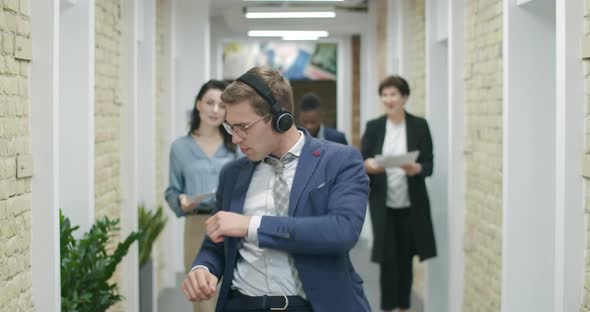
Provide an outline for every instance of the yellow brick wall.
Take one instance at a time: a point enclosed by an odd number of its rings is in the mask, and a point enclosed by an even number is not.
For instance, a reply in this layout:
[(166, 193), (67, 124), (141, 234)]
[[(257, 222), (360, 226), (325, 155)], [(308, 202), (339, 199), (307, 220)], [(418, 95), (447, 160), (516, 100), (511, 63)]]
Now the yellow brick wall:
[(501, 304), (502, 196), (502, 143), (503, 123), (502, 106), (503, 102), (502, 15), (502, 0), (465, 0), (465, 64), (464, 73), (465, 77), (466, 113), (466, 183), (465, 258), (463, 311), (499, 311)]
[(388, 5), (387, 0), (375, 0), (376, 12), (376, 46), (375, 50), (376, 56), (376, 73), (378, 81), (380, 81), (385, 78), (388, 74), (392, 74), (387, 72), (387, 35), (388, 31), (387, 26), (387, 21)]
[[(102, 0), (96, 1), (95, 16), (95, 122), (95, 200), (96, 218), (107, 216), (112, 219), (122, 219), (122, 204), (120, 166), (120, 122), (121, 104), (119, 98), (119, 65), (121, 30), (120, 0)], [(126, 311), (124, 301), (112, 307), (109, 311)], [(120, 283), (119, 276), (121, 272), (116, 272), (111, 282)], [(114, 242), (120, 241), (121, 236), (114, 237)]]
[[(169, 64), (170, 54), (170, 37), (169, 28), (170, 22), (169, 13), (166, 8), (167, 0), (157, 0), (156, 23), (156, 108), (157, 112), (156, 117), (156, 200), (157, 205), (167, 208), (164, 204), (164, 198), (163, 193), (168, 184), (168, 169), (167, 154), (169, 153), (170, 145), (168, 141), (169, 133), (169, 129), (167, 108), (170, 104), (167, 97), (169, 93), (170, 79), (169, 74), (171, 69)], [(164, 267), (171, 264), (167, 262), (164, 245), (164, 241), (161, 234), (153, 251), (157, 253), (158, 262), (157, 264), (158, 284), (159, 292), (162, 288), (165, 271)]]
[(96, 2), (96, 15), (95, 19), (96, 27), (95, 70), (95, 177), (95, 189), (96, 213), (97, 217), (106, 216), (113, 218), (121, 218), (120, 154), (120, 115), (121, 107), (119, 99), (119, 53), (121, 32), (120, 17), (120, 6), (118, 0), (102, 0)]
[(29, 100), (28, 81), (29, 62), (14, 59), (15, 37), (30, 37), (30, 21), (28, 0), (5, 0), (0, 7), (0, 311), (34, 311), (32, 296), (31, 256), (31, 178), (17, 177), (17, 158), (31, 155), (29, 124)]
[(411, 104), (410, 111), (419, 116), (425, 116), (425, 102), (426, 86), (425, 82), (426, 66), (425, 54), (426, 50), (425, 20), (426, 16), (425, 5), (425, 0), (406, 0), (405, 8), (409, 11), (405, 16), (407, 25), (406, 29), (411, 29), (410, 33), (406, 32), (404, 44), (408, 44), (405, 48), (405, 52), (408, 58), (408, 68), (406, 68), (406, 75), (411, 88), (410, 100)]
[[(590, 312), (590, 227), (586, 226), (587, 233), (586, 236), (586, 242), (587, 240), (585, 255), (585, 280), (583, 292), (583, 303), (580, 309), (583, 312)], [(585, 151), (584, 159), (588, 159), (590, 152), (590, 123), (588, 122), (590, 119), (590, 99), (586, 98), (587, 106), (585, 110), (585, 146), (584, 153)], [(584, 180), (585, 198), (586, 224), (590, 224), (590, 180), (586, 175)], [(586, 0), (584, 22), (584, 34), (587, 41), (590, 37), (590, 0)], [(590, 95), (590, 60), (586, 59), (584, 62), (586, 84), (586, 95)]]

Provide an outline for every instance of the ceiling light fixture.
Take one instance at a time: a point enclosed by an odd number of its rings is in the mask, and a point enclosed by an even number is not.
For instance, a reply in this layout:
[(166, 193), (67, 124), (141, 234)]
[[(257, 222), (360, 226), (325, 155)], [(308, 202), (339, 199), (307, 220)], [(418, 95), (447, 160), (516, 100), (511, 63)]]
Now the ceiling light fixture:
[[(321, 37), (326, 37), (330, 34), (326, 31), (288, 31), (266, 30), (251, 30), (247, 32), (249, 37), (275, 37), (298, 38), (316, 38), (314, 40)], [(301, 40), (311, 40), (313, 39), (298, 39)], [(288, 39), (291, 40), (296, 40), (294, 39)]]
[(245, 16), (248, 18), (252, 19), (259, 18), (257, 19), (272, 18), (335, 18), (335, 12), (323, 12), (317, 11), (319, 12), (247, 12)]
[(251, 19), (259, 19), (282, 18), (334, 18), (336, 14), (333, 8), (303, 8), (281, 7), (247, 7), (245, 10), (245, 17)]

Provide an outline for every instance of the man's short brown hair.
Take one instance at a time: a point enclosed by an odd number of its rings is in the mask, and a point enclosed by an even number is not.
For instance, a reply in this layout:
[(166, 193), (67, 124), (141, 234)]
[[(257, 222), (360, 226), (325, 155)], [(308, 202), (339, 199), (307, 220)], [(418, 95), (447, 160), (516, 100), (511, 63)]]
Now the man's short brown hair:
[[(291, 86), (288, 80), (281, 75), (278, 71), (268, 67), (255, 67), (247, 71), (247, 74), (251, 74), (256, 76), (261, 79), (271, 91), (277, 102), (286, 110), (293, 113), (293, 94)], [(249, 101), (257, 114), (263, 116), (272, 113), (270, 103), (266, 102), (251, 86), (239, 81), (234, 81), (225, 89), (221, 96), (221, 101), (229, 105), (244, 101)]]

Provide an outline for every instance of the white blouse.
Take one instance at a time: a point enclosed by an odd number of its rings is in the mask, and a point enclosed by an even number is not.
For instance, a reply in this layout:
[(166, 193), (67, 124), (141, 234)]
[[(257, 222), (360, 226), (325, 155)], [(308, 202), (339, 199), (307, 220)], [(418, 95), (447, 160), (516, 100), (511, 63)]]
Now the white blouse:
[[(386, 170), (388, 190), (386, 200), (386, 206), (392, 208), (406, 208), (411, 205), (409, 195), (407, 177), (404, 170), (398, 167), (396, 168), (387, 168)], [(382, 155), (397, 155), (407, 153), (407, 146), (406, 125), (405, 120), (398, 124), (393, 123), (389, 118), (386, 123), (386, 131), (382, 151)]]

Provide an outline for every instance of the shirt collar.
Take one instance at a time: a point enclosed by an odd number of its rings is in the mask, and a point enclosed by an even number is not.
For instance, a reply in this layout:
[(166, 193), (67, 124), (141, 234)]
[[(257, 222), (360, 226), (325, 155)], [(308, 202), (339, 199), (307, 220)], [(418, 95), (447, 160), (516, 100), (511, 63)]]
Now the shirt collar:
[(305, 143), (305, 135), (303, 132), (298, 130), (298, 132), (300, 135), (300, 136), (297, 142), (289, 149), (288, 153), (290, 153), (298, 157), (299, 157), (302, 151), (303, 147)]
[(325, 139), (325, 128), (323, 124), (324, 123), (320, 124), (320, 129), (319, 127), (317, 138), (321, 139)]
[[(305, 143), (305, 135), (306, 134), (299, 130), (298, 131), (300, 135), (300, 136), (296, 143), (289, 149), (285, 155), (290, 154), (288, 153), (292, 154), (298, 158), (299, 158), (300, 155), (302, 151), (303, 147)], [(269, 155), (264, 159), (263, 163), (267, 163), (267, 158), (270, 158), (279, 159), (274, 156), (270, 155)]]

